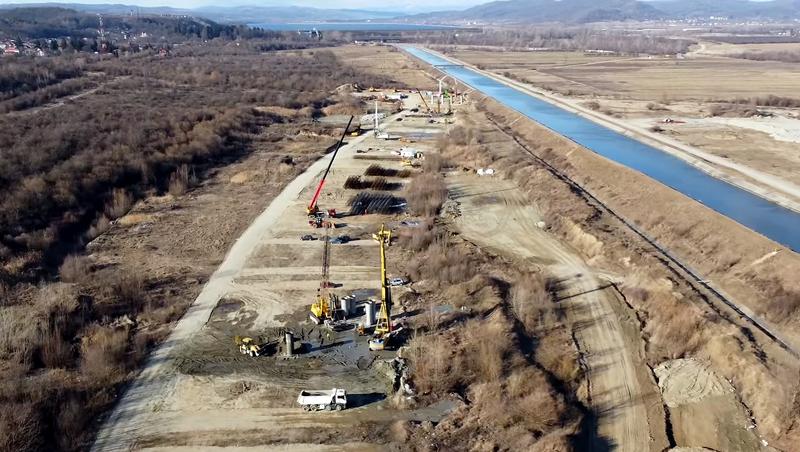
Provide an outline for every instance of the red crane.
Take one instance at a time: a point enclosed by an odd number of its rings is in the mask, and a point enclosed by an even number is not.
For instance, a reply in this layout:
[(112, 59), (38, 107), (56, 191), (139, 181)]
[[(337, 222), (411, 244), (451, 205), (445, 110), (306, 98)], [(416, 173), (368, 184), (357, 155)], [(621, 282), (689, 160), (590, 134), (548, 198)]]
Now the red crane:
[[(309, 223), (315, 227), (321, 227), (325, 225), (317, 205), (318, 199), (329, 172), (341, 146), (354, 117), (351, 116), (334, 151), (330, 161), (318, 185), (311, 201), (307, 209), (307, 213), (310, 219)], [(328, 212), (329, 216), (335, 216), (335, 210), (329, 210)]]

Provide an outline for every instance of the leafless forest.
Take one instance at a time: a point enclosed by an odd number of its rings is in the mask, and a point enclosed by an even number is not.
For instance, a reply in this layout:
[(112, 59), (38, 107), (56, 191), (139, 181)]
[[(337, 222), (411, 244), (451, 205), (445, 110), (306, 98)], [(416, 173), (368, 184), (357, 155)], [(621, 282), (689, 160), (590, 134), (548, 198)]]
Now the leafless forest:
[(439, 45), (494, 46), (517, 50), (534, 49), (542, 49), (566, 51), (597, 50), (611, 51), (623, 54), (673, 54), (686, 52), (693, 41), (686, 39), (678, 39), (611, 31), (603, 31), (581, 27), (547, 28), (532, 27), (509, 30), (497, 30), (487, 29), (480, 32), (450, 33), (430, 33), (416, 37), (417, 41)]
[(263, 129), (291, 119), (255, 108), (273, 106), (295, 110), (310, 118), (334, 101), (331, 93), (341, 84), (381, 85), (382, 80), (360, 74), (340, 63), (331, 52), (322, 50), (262, 53), (276, 43), (265, 41), (245, 41), (243, 45), (181, 46), (165, 57), (148, 51), (124, 58), (63, 56), (45, 61), (21, 58), (0, 68), (0, 108), (10, 112), (0, 116), (0, 139), (0, 187), (5, 195), (0, 201), (0, 347), (0, 450), (75, 450), (84, 448), (92, 430), (90, 420), (114, 400), (115, 394), (157, 338), (138, 334), (135, 329), (109, 327), (110, 319), (141, 314), (151, 322), (169, 322), (181, 314), (172, 307), (150, 304), (144, 295), (149, 283), (138, 275), (118, 274), (100, 282), (90, 275), (90, 263), (79, 254), (85, 244), (103, 232), (138, 199), (153, 194), (182, 193), (209, 167), (233, 160), (248, 152), (250, 140)]

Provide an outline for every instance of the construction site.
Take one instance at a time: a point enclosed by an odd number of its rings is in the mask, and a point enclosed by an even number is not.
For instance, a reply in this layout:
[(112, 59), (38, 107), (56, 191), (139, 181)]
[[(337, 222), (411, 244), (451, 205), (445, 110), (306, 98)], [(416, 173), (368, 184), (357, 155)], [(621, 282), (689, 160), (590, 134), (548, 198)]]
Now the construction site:
[[(341, 59), (366, 71), (381, 72), (392, 66), (406, 86), (346, 87), (341, 90), (358, 102), (364, 112), (337, 122), (338, 142), (276, 194), (235, 242), (188, 309), (102, 423), (92, 450), (550, 450), (719, 450), (732, 451), (797, 450), (799, 362), (791, 327), (761, 315), (742, 316), (737, 301), (722, 296), (690, 270), (720, 258), (716, 248), (700, 263), (683, 258), (690, 244), (667, 239), (657, 222), (627, 214), (631, 201), (606, 191), (614, 179), (641, 198), (656, 199), (739, 243), (750, 281), (761, 279), (761, 265), (800, 269), (798, 254), (635, 172), (603, 159), (397, 48), (344, 46), (334, 50)], [(736, 294), (744, 279), (722, 279), (725, 292)], [(666, 242), (678, 255), (662, 254)]]

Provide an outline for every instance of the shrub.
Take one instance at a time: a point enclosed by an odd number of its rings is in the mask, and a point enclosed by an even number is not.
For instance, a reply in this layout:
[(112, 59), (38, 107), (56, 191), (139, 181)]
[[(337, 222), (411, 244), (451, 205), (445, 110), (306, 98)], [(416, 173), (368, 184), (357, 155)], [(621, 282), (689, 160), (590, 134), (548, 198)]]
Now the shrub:
[(424, 172), (431, 173), (436, 173), (441, 172), (445, 164), (444, 160), (439, 153), (432, 153), (426, 155), (422, 167)]
[(546, 323), (546, 318), (551, 309), (552, 301), (546, 286), (546, 281), (541, 274), (527, 274), (522, 277), (512, 286), (510, 299), (511, 303), (512, 311), (524, 326), (529, 333), (535, 332), (537, 328)]
[(107, 206), (105, 211), (109, 218), (116, 219), (125, 215), (130, 209), (133, 202), (131, 197), (125, 189), (118, 188), (113, 190), (111, 202)]
[(84, 281), (88, 274), (91, 266), (88, 258), (84, 256), (69, 255), (64, 260), (62, 264), (59, 268), (59, 276), (63, 282), (72, 283), (80, 283)]
[(3, 408), (0, 412), (0, 450), (11, 451), (16, 451), (37, 450), (42, 444), (40, 419), (33, 403), (29, 402), (13, 403), (8, 403), (4, 402)]
[(45, 366), (49, 368), (64, 368), (71, 364), (72, 360), (72, 347), (63, 337), (59, 328), (56, 327), (51, 331), (42, 335), (40, 348), (42, 361)]
[(182, 165), (170, 175), (168, 191), (171, 195), (176, 196), (182, 195), (189, 189), (190, 183), (189, 172), (188, 165)]
[(83, 338), (81, 346), (81, 360), (80, 369), (82, 374), (94, 381), (100, 383), (107, 382), (116, 378), (126, 369), (125, 353), (128, 341), (128, 333), (126, 329), (115, 329), (96, 325), (88, 335)]
[(416, 215), (431, 217), (437, 215), (443, 204), (447, 199), (448, 191), (442, 176), (438, 174), (434, 174), (424, 173), (417, 176), (407, 185), (405, 196), (408, 203), (409, 210)]
[(590, 101), (585, 103), (584, 102), (583, 106), (593, 111), (599, 111), (601, 107), (601, 106), (598, 102), (594, 101)]

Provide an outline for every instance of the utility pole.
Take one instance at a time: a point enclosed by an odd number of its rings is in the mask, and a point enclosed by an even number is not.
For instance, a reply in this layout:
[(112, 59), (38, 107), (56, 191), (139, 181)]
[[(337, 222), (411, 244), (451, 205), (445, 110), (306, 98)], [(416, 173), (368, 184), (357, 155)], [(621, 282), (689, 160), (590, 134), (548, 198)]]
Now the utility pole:
[(374, 135), (377, 136), (378, 134), (379, 121), (378, 118), (378, 102), (379, 101), (375, 100), (374, 122)]
[(98, 12), (99, 26), (98, 32), (100, 40), (99, 38), (98, 53), (105, 53), (108, 49), (106, 41), (106, 36), (104, 28), (103, 17)]

